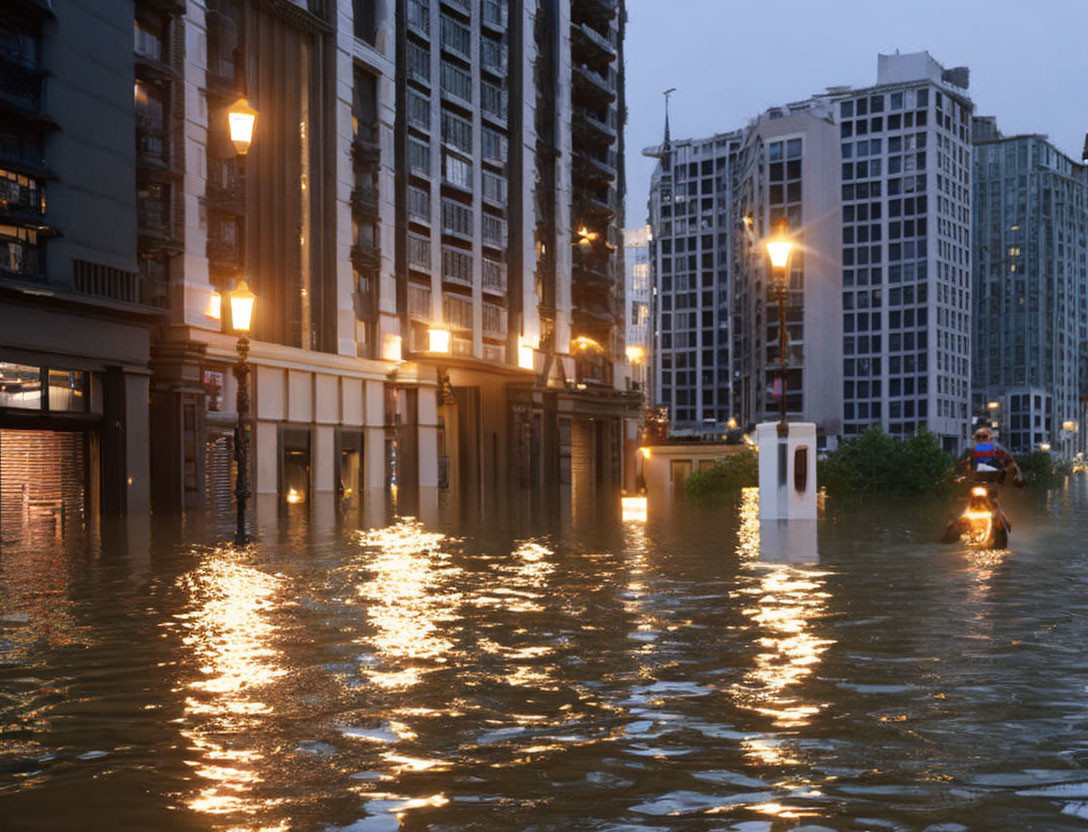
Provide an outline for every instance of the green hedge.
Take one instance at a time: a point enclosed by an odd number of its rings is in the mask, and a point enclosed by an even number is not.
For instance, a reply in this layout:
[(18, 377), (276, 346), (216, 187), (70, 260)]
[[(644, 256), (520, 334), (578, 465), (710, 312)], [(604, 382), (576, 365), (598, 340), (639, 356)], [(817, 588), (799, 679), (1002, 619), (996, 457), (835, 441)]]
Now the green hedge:
[(1056, 465), (1049, 453), (1038, 450), (1027, 455), (1018, 461), (1022, 473), (1029, 484), (1047, 487), (1059, 484), (1065, 476), (1066, 471), (1063, 466)]
[(738, 453), (733, 454), (718, 462), (711, 468), (693, 473), (685, 480), (684, 491), (688, 498), (699, 501), (722, 495), (732, 494), (745, 487), (758, 486), (758, 454), (753, 450), (745, 450)]
[(946, 488), (954, 460), (942, 450), (936, 436), (924, 430), (902, 440), (886, 434), (881, 428), (874, 426), (859, 436), (845, 439), (819, 463), (818, 483), (833, 495), (918, 495), (938, 493)]

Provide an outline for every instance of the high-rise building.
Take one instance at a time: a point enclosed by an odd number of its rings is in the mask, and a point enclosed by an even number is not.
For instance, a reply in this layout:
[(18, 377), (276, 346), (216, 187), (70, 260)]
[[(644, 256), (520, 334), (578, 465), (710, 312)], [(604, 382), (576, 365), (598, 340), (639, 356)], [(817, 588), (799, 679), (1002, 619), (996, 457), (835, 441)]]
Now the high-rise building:
[[(695, 262), (732, 264), (707, 288), (732, 297), (732, 378), (717, 377), (717, 389), (708, 389), (711, 377), (679, 367), (685, 393), (679, 397), (677, 368), (664, 366), (670, 345), (683, 338), (685, 364), (695, 360), (687, 305), (678, 318), (663, 291), (678, 263), (654, 259), (655, 286), (660, 294), (661, 373), (654, 380), (658, 401), (671, 407), (673, 423), (682, 431), (699, 424), (691, 394), (720, 402), (732, 387), (731, 406), (745, 423), (777, 414), (777, 314), (761, 244), (773, 218), (784, 217), (796, 241), (787, 311), (790, 341), (786, 391), (788, 411), (818, 424), (821, 433), (854, 436), (874, 424), (898, 436), (928, 428), (951, 451), (967, 440), (970, 319), (971, 100), (967, 97), (967, 69), (946, 70), (925, 52), (878, 56), (877, 85), (860, 89), (838, 86), (804, 101), (772, 108), (734, 136), (737, 158), (716, 199), (729, 213), (717, 219), (717, 238), (702, 235)], [(656, 245), (674, 234), (672, 220), (655, 208), (681, 196), (674, 173), (690, 174), (692, 160), (665, 152), (668, 142), (653, 154), (661, 157), (651, 188), (651, 217)], [(674, 148), (705, 147), (716, 139), (670, 143)], [(705, 195), (696, 206), (684, 205), (701, 224)], [(686, 238), (681, 265), (693, 265)], [(710, 358), (700, 342), (698, 360)], [(694, 197), (686, 182), (683, 199)]]
[(626, 348), (629, 361), (632, 386), (644, 395), (648, 392), (649, 364), (651, 357), (651, 323), (650, 318), (652, 296), (649, 271), (649, 244), (651, 236), (650, 225), (624, 230), (626, 317)]
[(774, 108), (754, 120), (746, 131), (733, 182), (732, 228), (730, 232), (733, 328), (733, 398), (740, 425), (777, 420), (782, 402), (778, 290), (768, 265), (763, 240), (771, 234), (776, 224), (785, 221), (794, 243), (789, 269), (785, 316), (788, 342), (785, 392), (787, 413), (795, 419), (814, 422), (821, 434), (839, 435), (842, 425), (842, 344), (840, 322), (842, 309), (840, 243), (842, 229), (838, 172), (839, 140), (828, 101), (819, 99), (786, 108)]
[(1085, 448), (1079, 438), (1084, 416), (1082, 398), (1088, 391), (1088, 362), (1085, 358), (1088, 317), (1088, 171), (1040, 135), (1002, 135), (993, 117), (974, 118), (973, 287), (974, 356), (973, 361), (973, 414), (998, 424), (1001, 441), (1014, 453), (1028, 453), (1046, 444), (1066, 458)]
[(857, 434), (873, 423), (898, 436), (925, 428), (937, 435), (946, 450), (957, 451), (967, 439), (970, 367), (971, 169), (970, 122), (974, 106), (967, 95), (968, 69), (945, 69), (926, 53), (879, 55), (877, 86), (858, 90), (834, 88), (830, 91), (841, 136), (842, 161), (843, 365), (844, 435)]
[(735, 415), (731, 381), (731, 329), (729, 263), (732, 202), (731, 177), (744, 135), (738, 131), (699, 140), (672, 141), (667, 134), (663, 145), (644, 152), (659, 159), (651, 184), (649, 211), (651, 229), (650, 264), (654, 292), (652, 367), (652, 404), (669, 409), (669, 431), (674, 435), (720, 435)]
[[(620, 488), (625, 434), (637, 418), (638, 395), (629, 391), (624, 339), (623, 225), (623, 4), (617, 0), (204, 0), (136, 0), (135, 4), (18, 0), (0, 15), (6, 43), (0, 141), (5, 279), (17, 308), (0, 326), (1, 430), (34, 411), (40, 427), (74, 423), (63, 408), (76, 405), (92, 436), (71, 451), (101, 461), (108, 487), (82, 490), (113, 511), (147, 502), (147, 427), (152, 430), (150, 491), (157, 512), (231, 506), (235, 467), (236, 339), (228, 296), (243, 275), (257, 297), (251, 345), (251, 477), (258, 503), (306, 504), (320, 497), (381, 512), (395, 499), (400, 510), (433, 514), (445, 489), (451, 506), (494, 514), (509, 503), (568, 508)], [(252, 145), (241, 155), (228, 136), (227, 110), (241, 98), (258, 111)], [(71, 394), (44, 395), (45, 386), (61, 387), (64, 373)]]
[[(151, 326), (161, 320), (167, 285), (162, 273), (144, 263), (153, 250), (170, 251), (169, 186), (175, 173), (162, 143), (169, 138), (141, 119), (151, 111), (139, 106), (144, 79), (157, 71), (171, 79), (170, 54), (155, 51), (149, 28), (176, 20), (179, 2), (136, 2), (110, 0), (90, 4), (65, 0), (11, 0), (0, 7), (0, 262), (0, 524), (5, 541), (30, 528), (45, 527), (51, 535), (83, 525), (100, 512), (147, 516), (149, 487), (148, 446), (148, 348)], [(133, 106), (133, 77), (137, 78), (137, 107)]]

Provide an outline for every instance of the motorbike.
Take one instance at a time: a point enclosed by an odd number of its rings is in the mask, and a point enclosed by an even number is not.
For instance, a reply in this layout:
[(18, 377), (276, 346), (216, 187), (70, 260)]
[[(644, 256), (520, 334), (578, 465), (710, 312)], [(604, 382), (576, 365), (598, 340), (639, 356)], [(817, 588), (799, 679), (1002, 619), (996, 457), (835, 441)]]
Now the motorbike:
[(973, 547), (991, 549), (1003, 549), (1007, 546), (1011, 525), (998, 504), (996, 494), (996, 486), (976, 483), (971, 485), (966, 507), (960, 515), (949, 523), (943, 535), (943, 542), (950, 543), (962, 541)]

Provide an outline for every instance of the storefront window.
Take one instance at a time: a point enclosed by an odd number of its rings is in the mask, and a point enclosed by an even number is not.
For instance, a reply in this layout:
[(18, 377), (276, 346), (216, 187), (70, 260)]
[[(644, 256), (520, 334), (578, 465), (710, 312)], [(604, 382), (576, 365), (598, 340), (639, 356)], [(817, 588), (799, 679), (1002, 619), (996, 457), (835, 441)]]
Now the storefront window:
[(87, 380), (87, 375), (84, 371), (49, 369), (48, 374), (49, 382), (48, 401), (49, 411), (74, 412), (84, 412), (88, 411)]
[(42, 405), (41, 369), (37, 367), (0, 362), (0, 407), (40, 410)]

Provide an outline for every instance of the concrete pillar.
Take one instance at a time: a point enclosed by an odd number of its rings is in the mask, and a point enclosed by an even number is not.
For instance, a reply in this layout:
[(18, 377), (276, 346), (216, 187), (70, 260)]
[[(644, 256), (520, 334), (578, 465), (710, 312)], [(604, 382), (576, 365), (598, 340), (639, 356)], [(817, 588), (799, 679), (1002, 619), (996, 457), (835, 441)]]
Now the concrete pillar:
[(764, 520), (815, 520), (817, 516), (816, 493), (816, 428), (814, 423), (790, 422), (787, 436), (778, 436), (778, 422), (757, 424), (757, 442), (759, 450), (759, 472), (760, 518)]
[(150, 510), (150, 475), (148, 450), (150, 446), (149, 421), (149, 395), (150, 371), (129, 371), (124, 374), (125, 392), (124, 400), (126, 492), (125, 513), (130, 517), (147, 516)]
[(278, 493), (278, 431), (276, 423), (264, 421), (258, 421), (251, 445), (250, 452), (254, 457), (256, 475), (254, 486), (250, 489), (257, 494), (269, 494), (274, 495)]
[(418, 447), (419, 517), (425, 523), (437, 521), (438, 512), (438, 394), (436, 388), (420, 388), (418, 392), (417, 412), (418, 416)]
[(335, 427), (328, 425), (317, 425), (313, 431), (312, 475), (312, 488), (315, 493), (328, 492), (335, 492), (339, 476), (335, 454)]

